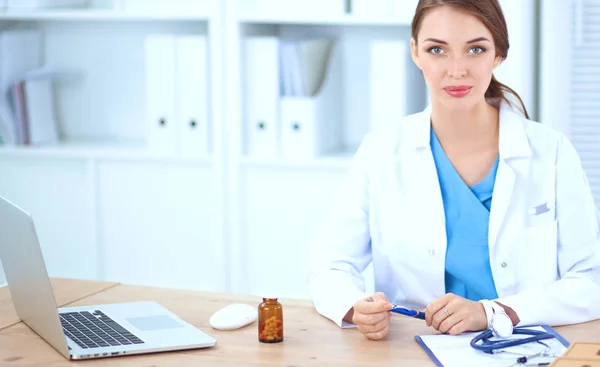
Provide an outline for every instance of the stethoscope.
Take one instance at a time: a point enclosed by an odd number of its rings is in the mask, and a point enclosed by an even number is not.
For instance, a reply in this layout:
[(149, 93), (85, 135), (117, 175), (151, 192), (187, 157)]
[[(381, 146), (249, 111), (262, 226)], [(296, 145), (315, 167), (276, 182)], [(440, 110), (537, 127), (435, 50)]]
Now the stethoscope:
[[(513, 324), (509, 316), (502, 309), (501, 312), (494, 312), (491, 317), (489, 328), (473, 338), (470, 343), (471, 347), (477, 350), (490, 354), (508, 348), (555, 338), (557, 335), (548, 332), (523, 328), (513, 328)], [(527, 335), (529, 337), (513, 339), (508, 339), (513, 335)], [(499, 340), (489, 340), (493, 337), (499, 338)]]
[[(529, 337), (514, 339), (506, 339), (502, 338), (498, 340), (489, 340), (493, 337), (498, 337), (498, 335), (491, 329), (486, 330), (472, 339), (470, 343), (471, 347), (482, 352), (490, 354), (496, 353), (506, 348), (537, 342), (544, 340), (555, 338), (555, 335), (547, 332), (522, 328), (515, 328), (512, 333), (512, 335), (529, 335)], [(546, 344), (540, 343), (546, 346)]]
[[(553, 339), (556, 335), (544, 331), (534, 330), (523, 328), (512, 328), (512, 321), (509, 328), (503, 325), (504, 330), (497, 330), (492, 322), (491, 327), (473, 338), (470, 343), (471, 347), (475, 349), (489, 354), (508, 353), (515, 353), (504, 350), (507, 348), (523, 345), (530, 343), (537, 343), (542, 345), (546, 348), (540, 352), (526, 356), (522, 355), (516, 359), (516, 363), (510, 366), (524, 365), (533, 358), (544, 357), (557, 358), (551, 351), (551, 348), (542, 340)], [(513, 339), (507, 339), (513, 335), (528, 335), (528, 337)], [(493, 337), (497, 337), (499, 340), (489, 340)], [(547, 365), (551, 363), (540, 363), (539, 365)]]
[(556, 338), (556, 335), (548, 333), (544, 331), (536, 330), (531, 330), (519, 328), (515, 328), (511, 334), (526, 335), (530, 336), (526, 338), (510, 339), (490, 340), (490, 338), (499, 336), (492, 331), (494, 330), (489, 329), (474, 337), (471, 341), (471, 347), (482, 352), (491, 354), (503, 349), (525, 344), (538, 342), (543, 340)]

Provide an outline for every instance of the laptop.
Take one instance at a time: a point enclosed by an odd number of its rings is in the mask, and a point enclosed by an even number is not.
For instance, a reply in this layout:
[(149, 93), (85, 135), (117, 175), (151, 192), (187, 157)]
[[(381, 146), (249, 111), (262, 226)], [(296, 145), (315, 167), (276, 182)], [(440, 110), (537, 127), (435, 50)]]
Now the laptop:
[(211, 347), (216, 345), (215, 339), (180, 318), (154, 301), (98, 305), (94, 306), (57, 308), (50, 282), (31, 215), (0, 196), (0, 256), (15, 309), (23, 322), (67, 359), (77, 360)]

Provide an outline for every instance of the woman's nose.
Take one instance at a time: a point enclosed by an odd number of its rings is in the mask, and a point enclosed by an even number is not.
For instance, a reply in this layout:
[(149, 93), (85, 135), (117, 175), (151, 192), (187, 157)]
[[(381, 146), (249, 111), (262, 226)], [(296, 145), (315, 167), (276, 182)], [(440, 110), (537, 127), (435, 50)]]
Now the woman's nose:
[(448, 76), (452, 78), (457, 79), (463, 78), (468, 74), (466, 64), (462, 59), (458, 58), (453, 58), (450, 62), (448, 70)]

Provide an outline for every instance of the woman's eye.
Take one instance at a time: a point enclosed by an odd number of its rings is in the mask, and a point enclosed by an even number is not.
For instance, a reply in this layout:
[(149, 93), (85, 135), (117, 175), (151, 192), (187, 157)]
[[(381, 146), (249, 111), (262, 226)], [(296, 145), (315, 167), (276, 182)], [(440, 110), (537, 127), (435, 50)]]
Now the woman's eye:
[(438, 55), (443, 53), (443, 49), (440, 47), (436, 46), (429, 49), (429, 52), (435, 55)]
[(485, 52), (485, 49), (482, 47), (477, 46), (472, 48), (471, 48), (469, 52), (475, 54), (479, 54)]

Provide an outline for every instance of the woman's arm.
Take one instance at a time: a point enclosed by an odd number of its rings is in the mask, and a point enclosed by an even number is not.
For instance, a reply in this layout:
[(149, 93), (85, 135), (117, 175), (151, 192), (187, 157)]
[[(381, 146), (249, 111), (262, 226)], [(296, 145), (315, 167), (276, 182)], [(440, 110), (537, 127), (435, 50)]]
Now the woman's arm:
[(372, 164), (371, 159), (375, 143), (372, 136), (368, 135), (362, 143), (355, 156), (347, 178), (345, 186), (339, 197), (339, 203), (329, 221), (324, 225), (317, 238), (316, 243), (312, 246), (308, 269), (308, 277), (309, 291), (316, 310), (324, 316), (335, 322), (338, 326), (343, 327), (351, 326), (351, 309), (355, 302), (368, 296), (365, 292), (364, 280), (361, 274), (371, 261), (369, 218), (368, 171)]
[[(558, 280), (545, 288), (529, 290), (515, 295), (501, 298), (497, 301), (511, 308), (515, 313), (520, 325), (533, 325), (544, 324), (557, 325), (577, 323), (600, 318), (600, 241), (597, 212), (587, 179), (576, 151), (570, 142), (562, 135), (558, 147), (558, 158), (556, 164), (556, 213), (558, 229)], [(531, 266), (535, 266), (535, 259), (531, 259)]]

